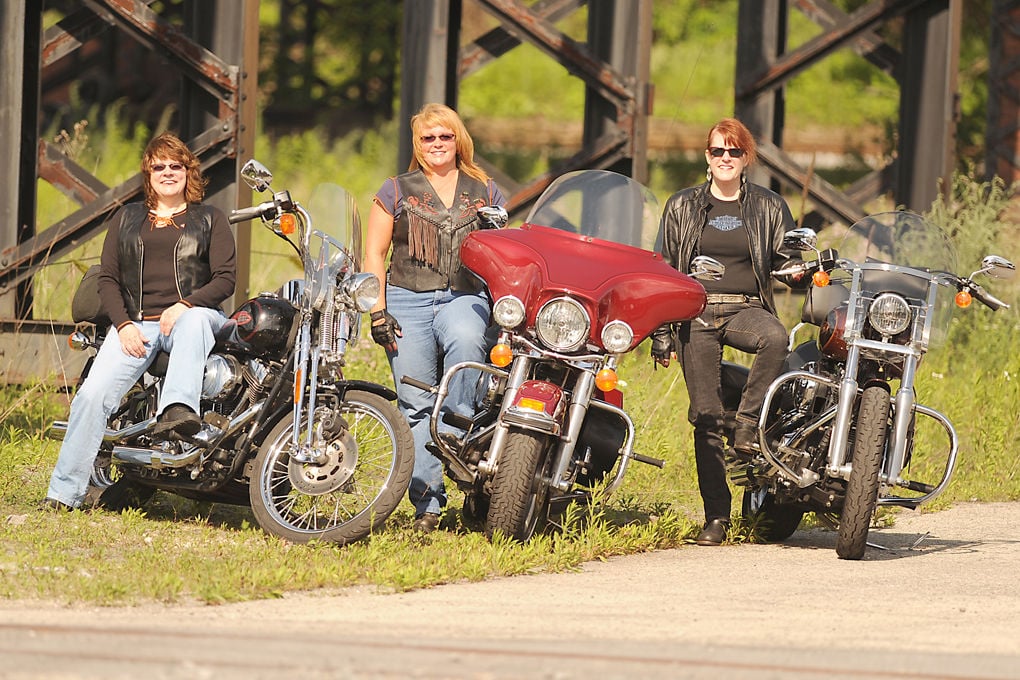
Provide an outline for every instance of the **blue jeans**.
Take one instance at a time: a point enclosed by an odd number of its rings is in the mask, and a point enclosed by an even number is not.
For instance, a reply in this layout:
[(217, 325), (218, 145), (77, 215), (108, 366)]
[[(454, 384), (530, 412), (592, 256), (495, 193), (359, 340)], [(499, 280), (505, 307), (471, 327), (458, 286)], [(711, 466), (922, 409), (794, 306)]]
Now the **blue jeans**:
[[(487, 331), (490, 314), (488, 303), (484, 295), (454, 292), (448, 289), (423, 292), (415, 292), (388, 284), (386, 294), (386, 309), (401, 326), (401, 337), (397, 337), (397, 352), (388, 355), (398, 397), (398, 405), (409, 424), (415, 442), (415, 463), (409, 490), (409, 499), (419, 516), (424, 513), (438, 513), (447, 503), (442, 462), (424, 448), (431, 439), (430, 419), (435, 402), (434, 395), (401, 383), (401, 377), (407, 375), (431, 385), (437, 385), (446, 367), (465, 361), (485, 361), (490, 342)], [(451, 384), (443, 409), (468, 416), (474, 412), (478, 370), (461, 371)]]
[(699, 318), (706, 326), (697, 319), (681, 324), (679, 335), (679, 354), (690, 399), (689, 420), (694, 427), (694, 447), (699, 486), (704, 505), (706, 522), (716, 518), (729, 519), (732, 499), (727, 480), (724, 458), (725, 413), (722, 401), (721, 368), (724, 345), (756, 355), (743, 391), (736, 418), (738, 423), (755, 425), (769, 384), (782, 372), (787, 354), (788, 337), (785, 328), (776, 316), (763, 308), (759, 302), (726, 304), (709, 304)]
[(167, 406), (177, 403), (185, 404), (198, 414), (205, 362), (227, 318), (218, 310), (197, 307), (185, 311), (178, 319), (169, 336), (160, 334), (158, 321), (134, 322), (148, 342), (146, 356), (137, 358), (123, 352), (117, 331), (111, 327), (85, 379), (72, 400), (67, 429), (50, 482), (47, 496), (74, 508), (80, 506), (86, 495), (94, 462), (100, 448), (109, 418), (131, 386), (142, 376), (161, 349), (170, 353), (169, 363), (159, 396), (158, 410), (160, 414)]

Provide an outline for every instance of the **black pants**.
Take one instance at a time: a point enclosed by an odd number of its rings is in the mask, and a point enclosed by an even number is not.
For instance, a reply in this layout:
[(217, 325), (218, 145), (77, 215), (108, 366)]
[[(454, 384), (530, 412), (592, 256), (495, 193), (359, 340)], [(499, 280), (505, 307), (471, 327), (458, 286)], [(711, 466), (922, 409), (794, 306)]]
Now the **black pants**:
[(754, 424), (770, 383), (782, 372), (787, 353), (788, 334), (776, 316), (766, 310), (758, 302), (742, 303), (709, 304), (700, 318), (681, 324), (679, 338), (679, 354), (690, 400), (689, 420), (694, 428), (694, 447), (699, 486), (704, 505), (706, 521), (716, 518), (729, 519), (732, 499), (727, 481), (724, 457), (725, 414), (722, 401), (720, 372), (724, 345), (756, 355), (736, 415), (738, 423)]

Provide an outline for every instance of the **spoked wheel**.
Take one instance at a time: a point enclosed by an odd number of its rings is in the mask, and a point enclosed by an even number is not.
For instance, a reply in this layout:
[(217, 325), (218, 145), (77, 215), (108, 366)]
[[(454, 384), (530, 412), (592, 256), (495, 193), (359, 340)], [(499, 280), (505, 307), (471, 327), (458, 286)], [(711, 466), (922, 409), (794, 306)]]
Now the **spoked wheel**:
[(265, 531), (297, 543), (320, 540), (344, 544), (362, 539), (385, 522), (406, 493), (413, 468), (414, 444), (409, 427), (394, 405), (376, 394), (357, 390), (348, 392), (338, 410), (317, 409), (310, 454), (323, 457), (313, 462), (300, 462), (293, 458), (293, 418), (288, 414), (268, 435), (255, 459), (249, 494), (254, 517)]
[(547, 511), (547, 488), (540, 481), (540, 465), (547, 438), (541, 434), (527, 431), (511, 430), (507, 437), (504, 449), (500, 456), (498, 467), (492, 486), (492, 494), (486, 522), (486, 534), (490, 539), (498, 532), (509, 538), (523, 542), (531, 538)]
[(777, 503), (774, 495), (766, 489), (758, 487), (744, 490), (742, 505), (742, 517), (756, 529), (757, 535), (764, 540), (770, 542), (780, 542), (790, 537), (797, 529), (803, 517), (805, 511), (797, 506)]
[(881, 386), (867, 387), (862, 394), (857, 420), (851, 472), (839, 525), (836, 548), (839, 558), (857, 560), (864, 555), (871, 518), (876, 505), (880, 474), (887, 435), (890, 410), (889, 393)]

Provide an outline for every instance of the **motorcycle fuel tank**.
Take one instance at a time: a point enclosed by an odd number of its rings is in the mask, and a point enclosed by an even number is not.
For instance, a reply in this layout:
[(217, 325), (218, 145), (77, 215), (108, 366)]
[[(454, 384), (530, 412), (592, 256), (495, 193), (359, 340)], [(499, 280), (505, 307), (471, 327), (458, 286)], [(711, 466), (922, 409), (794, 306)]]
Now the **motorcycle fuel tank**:
[(239, 344), (245, 349), (261, 356), (282, 357), (293, 344), (293, 333), (296, 327), (294, 322), (297, 315), (297, 309), (289, 302), (273, 294), (263, 294), (244, 303), (229, 317), (236, 323), (236, 329), (231, 338), (232, 341)]

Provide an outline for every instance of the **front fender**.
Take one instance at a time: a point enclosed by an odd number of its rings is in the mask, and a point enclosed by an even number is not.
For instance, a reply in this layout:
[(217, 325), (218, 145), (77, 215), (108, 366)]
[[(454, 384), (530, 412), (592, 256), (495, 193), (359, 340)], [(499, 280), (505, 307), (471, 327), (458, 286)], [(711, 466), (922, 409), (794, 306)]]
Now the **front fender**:
[(348, 390), (358, 390), (373, 393), (389, 401), (394, 401), (398, 398), (396, 392), (392, 389), (380, 384), (368, 381), (360, 380), (344, 380), (335, 382), (335, 384), (342, 398)]

